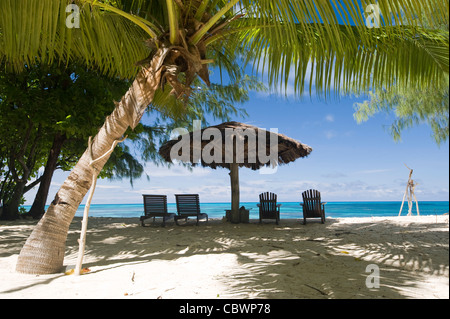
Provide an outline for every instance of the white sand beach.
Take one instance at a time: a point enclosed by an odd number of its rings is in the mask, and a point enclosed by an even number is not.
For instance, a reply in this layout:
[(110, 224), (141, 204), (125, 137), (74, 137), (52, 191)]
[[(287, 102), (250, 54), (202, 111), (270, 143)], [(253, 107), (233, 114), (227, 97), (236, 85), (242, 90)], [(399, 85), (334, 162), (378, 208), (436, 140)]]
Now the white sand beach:
[[(0, 298), (151, 298), (155, 299), (240, 298), (300, 299), (305, 298), (337, 299), (346, 298), (449, 298), (449, 215), (431, 216), (327, 219), (325, 224), (313, 221), (304, 226), (299, 220), (281, 220), (280, 225), (270, 222), (259, 224), (254, 220), (249, 224), (230, 224), (217, 219), (196, 226), (193, 220), (180, 227), (169, 221), (164, 229), (159, 224), (141, 227), (138, 218), (89, 218), (84, 267), (91, 271), (81, 276), (60, 274), (44, 275), (28, 275), (16, 273), (15, 266), (19, 252), (36, 221), (25, 220), (0, 222)], [(81, 219), (75, 217), (69, 232), (64, 265), (73, 269), (78, 250), (77, 241), (81, 226)], [(379, 288), (373, 286), (376, 282), (375, 273), (369, 269), (379, 269)]]

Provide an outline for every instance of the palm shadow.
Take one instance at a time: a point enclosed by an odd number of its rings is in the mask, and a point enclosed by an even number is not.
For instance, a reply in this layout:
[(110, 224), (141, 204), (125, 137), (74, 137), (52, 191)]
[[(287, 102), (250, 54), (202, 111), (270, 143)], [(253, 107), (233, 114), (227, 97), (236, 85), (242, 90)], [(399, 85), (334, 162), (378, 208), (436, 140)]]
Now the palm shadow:
[[(229, 288), (223, 296), (242, 298), (279, 298), (288, 299), (311, 298), (415, 298), (426, 276), (448, 276), (449, 267), (448, 256), (448, 223), (423, 224), (411, 222), (407, 227), (394, 223), (389, 223), (389, 233), (385, 223), (369, 221), (346, 223), (330, 218), (323, 225), (319, 222), (309, 222), (303, 226), (302, 220), (290, 221), (281, 220), (280, 225), (276, 225), (272, 222), (241, 224), (234, 225), (213, 219), (196, 227), (193, 221), (180, 227), (170, 222), (163, 228), (159, 224), (141, 227), (138, 220), (98, 218), (89, 218), (84, 267), (93, 267), (92, 274), (133, 264), (140, 264), (158, 260), (175, 262), (181, 258), (196, 256), (211, 256), (219, 262), (224, 255), (233, 256), (238, 266), (224, 274), (223, 280)], [(25, 231), (19, 232), (13, 227), (0, 228), (2, 250), (0, 258), (18, 254), (32, 228), (33, 222)], [(78, 252), (78, 239), (82, 221), (76, 217), (71, 225), (67, 239), (65, 264), (72, 262)], [(370, 264), (379, 268), (379, 288), (368, 288), (368, 277), (373, 274), (366, 269)], [(41, 284), (43, 279), (50, 283), (52, 279), (44, 278), (35, 284)], [(15, 290), (26, 289), (30, 286), (15, 288)]]
[[(106, 226), (90, 228), (88, 254), (96, 260), (85, 266), (103, 266), (100, 271), (133, 263), (141, 263), (153, 260), (175, 260), (196, 255), (214, 255), (233, 254), (241, 267), (230, 271), (227, 281), (230, 296), (268, 298), (402, 298), (414, 296), (415, 291), (420, 288), (416, 283), (424, 275), (448, 276), (448, 233), (442, 232), (443, 227), (448, 229), (448, 224), (411, 224), (406, 228), (400, 225), (391, 224), (388, 237), (379, 234), (386, 234), (386, 225), (382, 223), (366, 222), (344, 224), (329, 218), (325, 224), (312, 221), (303, 226), (302, 221), (281, 222), (279, 226), (272, 223), (229, 224), (217, 225), (222, 221), (212, 221), (196, 226), (188, 223), (180, 227), (170, 223), (164, 228), (159, 226), (141, 227), (137, 224), (123, 224), (123, 235), (117, 230), (111, 238)], [(379, 270), (380, 288), (368, 288), (369, 265), (376, 265)], [(73, 254), (77, 249), (76, 240), (79, 234), (72, 232), (68, 239), (68, 254)]]

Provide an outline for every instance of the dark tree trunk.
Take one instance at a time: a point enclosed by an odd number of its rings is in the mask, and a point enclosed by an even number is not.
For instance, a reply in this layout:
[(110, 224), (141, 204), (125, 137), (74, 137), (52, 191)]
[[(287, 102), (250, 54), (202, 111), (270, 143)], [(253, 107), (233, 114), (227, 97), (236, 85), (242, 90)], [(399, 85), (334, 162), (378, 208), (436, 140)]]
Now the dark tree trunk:
[[(10, 170), (13, 174), (15, 185), (13, 194), (8, 202), (4, 204), (3, 211), (1, 215), (1, 219), (13, 220), (19, 218), (19, 208), (26, 185), (36, 161), (36, 150), (42, 133), (41, 130), (41, 126), (39, 126), (29, 152), (27, 160), (25, 163), (25, 154), (29, 140), (30, 134), (33, 127), (32, 123), (30, 123), (24, 144), (16, 155), (11, 155), (9, 166)], [(15, 162), (18, 162), (22, 169), (22, 176), (19, 177), (15, 167)]]
[(59, 155), (61, 151), (63, 145), (66, 139), (65, 135), (57, 134), (54, 138), (52, 146), (48, 156), (46, 164), (43, 175), (42, 175), (38, 191), (36, 195), (33, 203), (28, 214), (35, 219), (40, 219), (45, 212), (45, 205), (47, 200), (49, 189), (54, 172), (56, 168)]

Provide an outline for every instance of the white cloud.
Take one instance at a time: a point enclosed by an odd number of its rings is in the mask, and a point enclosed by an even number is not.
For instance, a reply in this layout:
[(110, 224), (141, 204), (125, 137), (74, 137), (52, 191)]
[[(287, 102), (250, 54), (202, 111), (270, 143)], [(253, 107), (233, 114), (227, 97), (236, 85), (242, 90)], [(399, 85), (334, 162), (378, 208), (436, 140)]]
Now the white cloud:
[(328, 114), (327, 116), (326, 114), (325, 121), (330, 122), (334, 122), (334, 116), (332, 114)]
[(370, 170), (364, 170), (355, 172), (355, 174), (374, 174), (388, 172), (393, 170), (390, 169), (374, 169)]
[(200, 167), (193, 167), (190, 171), (187, 167), (179, 166), (173, 166), (169, 168), (167, 167), (159, 167), (155, 165), (150, 165), (145, 169), (145, 173), (151, 177), (158, 177), (181, 176), (198, 176), (196, 177), (205, 176), (211, 174), (211, 169)]
[(324, 132), (324, 134), (327, 139), (331, 139), (335, 137), (336, 136), (336, 132), (332, 130), (328, 130)]
[(330, 178), (334, 179), (347, 177), (347, 175), (343, 173), (339, 172), (333, 172), (335, 173), (330, 173), (322, 174), (321, 176), (326, 178)]
[[(203, 185), (191, 184), (187, 186), (185, 185), (181, 185), (173, 187), (155, 186), (147, 187), (134, 190), (125, 191), (128, 193), (143, 194), (163, 194), (168, 196), (168, 202), (174, 202), (175, 200), (174, 194), (199, 194), (200, 198), (200, 202), (226, 202), (230, 201), (231, 191), (229, 181), (223, 181), (217, 185)], [(243, 190), (241, 187), (241, 192)]]
[(105, 189), (122, 189), (122, 187), (117, 185), (98, 185), (97, 183), (96, 188)]

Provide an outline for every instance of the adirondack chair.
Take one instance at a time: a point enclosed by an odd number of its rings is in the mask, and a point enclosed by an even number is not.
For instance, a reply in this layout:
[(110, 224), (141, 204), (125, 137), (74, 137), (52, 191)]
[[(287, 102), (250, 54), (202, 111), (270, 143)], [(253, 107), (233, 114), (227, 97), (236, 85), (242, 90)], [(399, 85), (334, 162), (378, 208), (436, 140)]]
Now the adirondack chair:
[(178, 219), (184, 219), (186, 220), (190, 217), (196, 217), (197, 221), (196, 225), (198, 225), (200, 219), (205, 219), (205, 217), (208, 222), (208, 214), (200, 212), (199, 195), (197, 194), (175, 194), (178, 215), (175, 215), (175, 221), (178, 226)]
[(275, 219), (277, 225), (279, 224), (280, 216), (280, 210), (281, 204), (277, 204), (277, 195), (273, 193), (267, 192), (259, 194), (260, 202), (260, 203), (256, 205), (259, 207), (259, 219), (261, 224), (262, 220), (263, 219)]
[(304, 220), (303, 224), (306, 224), (306, 218), (321, 218), (322, 225), (325, 221), (325, 206), (326, 202), (321, 202), (321, 197), (320, 192), (316, 190), (310, 189), (302, 193), (303, 203), (299, 203), (303, 208), (303, 216)]
[(175, 214), (173, 213), (168, 213), (167, 206), (167, 195), (143, 195), (144, 207), (144, 216), (140, 216), (141, 225), (145, 227), (145, 220), (152, 218), (154, 223), (156, 217), (161, 217), (163, 221), (162, 220), (162, 225), (164, 228), (166, 220), (174, 218)]

